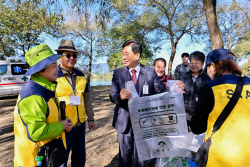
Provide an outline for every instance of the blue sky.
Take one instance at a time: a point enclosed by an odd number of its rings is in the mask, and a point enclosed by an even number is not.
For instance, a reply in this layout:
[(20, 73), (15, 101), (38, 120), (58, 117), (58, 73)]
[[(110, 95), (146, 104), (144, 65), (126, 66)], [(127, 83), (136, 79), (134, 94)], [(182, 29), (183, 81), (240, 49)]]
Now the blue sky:
[[(202, 45), (196, 44), (189, 44), (191, 45), (187, 46), (186, 41), (190, 42), (189, 37), (184, 35), (177, 46), (177, 50), (175, 56), (172, 67), (172, 71), (173, 70), (175, 69), (177, 65), (182, 63), (181, 58), (181, 54), (184, 52), (191, 53), (195, 51), (202, 51), (202, 53), (205, 46), (205, 44), (200, 44)], [(156, 53), (156, 58), (162, 57), (162, 58), (166, 59), (167, 62), (169, 62), (169, 60), (171, 52), (171, 46), (170, 42), (165, 42), (167, 43), (162, 46), (162, 49), (160, 53)], [(45, 39), (47, 40), (43, 41), (54, 51), (58, 47), (60, 40), (56, 40), (48, 38)], [(94, 64), (99, 63), (106, 63), (106, 59), (108, 58), (103, 58), (99, 59), (97, 60), (99, 61), (93, 62)], [(218, 4), (223, 3), (232, 3), (232, 0), (223, 0), (218, 3)], [(241, 62), (240, 63), (241, 65)]]
[[(203, 49), (205, 46), (205, 44), (201, 45), (198, 45), (190, 44), (190, 46), (188, 46), (186, 45), (186, 41), (191, 41), (185, 36), (183, 36), (183, 37), (180, 41), (177, 47), (177, 51), (175, 56), (172, 68), (173, 71), (175, 69), (177, 65), (182, 63), (181, 58), (181, 54), (184, 52), (191, 53), (194, 51), (203, 51)], [(162, 49), (160, 53), (156, 53), (156, 58), (160, 58), (159, 57), (166, 59), (167, 63), (168, 62), (170, 57), (171, 51), (171, 47), (169, 42), (162, 46)], [(57, 49), (59, 44), (60, 40), (56, 40), (48, 38), (46, 38), (44, 42), (46, 44), (56, 53), (54, 50)], [(106, 58), (101, 58), (103, 59), (98, 59), (98, 61), (97, 62), (93, 62), (94, 64), (99, 63), (106, 63)]]
[[(177, 46), (177, 50), (175, 56), (172, 67), (172, 71), (173, 70), (177, 67), (176, 66), (182, 63), (181, 56), (182, 53), (186, 52), (190, 54), (191, 53), (195, 51), (199, 51), (203, 52), (203, 50), (205, 46), (205, 44), (199, 45), (200, 44), (193, 45), (195, 44), (190, 44), (188, 47), (186, 43), (188, 40), (190, 43), (190, 39), (186, 36), (184, 35)], [(166, 43), (162, 48), (161, 52), (156, 54), (156, 58), (160, 58), (161, 57), (167, 60), (168, 63), (169, 61), (169, 60), (171, 52), (171, 46), (170, 42), (168, 43)]]
[[(186, 36), (184, 35), (177, 46), (177, 50), (172, 67), (172, 71), (173, 70), (175, 69), (177, 65), (182, 63), (181, 58), (181, 54), (184, 52), (190, 53), (194, 51), (203, 51), (203, 47), (204, 49), (205, 45), (195, 45), (191, 44), (190, 46), (187, 46), (187, 41), (190, 42), (189, 36)], [(162, 47), (162, 49), (160, 53), (156, 53), (155, 55), (157, 59), (158, 58), (160, 57), (166, 59), (166, 60), (168, 64), (171, 52), (171, 45), (169, 41), (167, 42)], [(58, 48), (58, 47), (60, 40), (50, 39), (52, 38), (46, 38), (44, 42), (46, 44), (50, 47), (53, 51)], [(99, 59), (95, 62), (93, 62), (94, 64), (99, 63), (106, 63), (107, 58), (97, 58)], [(62, 0), (59, 0), (59, 1), (63, 6), (63, 7), (66, 12), (68, 10), (68, 7), (66, 6)], [(67, 17), (66, 13), (65, 12), (66, 19)], [(168, 67), (167, 65), (166, 69), (166, 71)], [(93, 11), (95, 9), (94, 7)]]

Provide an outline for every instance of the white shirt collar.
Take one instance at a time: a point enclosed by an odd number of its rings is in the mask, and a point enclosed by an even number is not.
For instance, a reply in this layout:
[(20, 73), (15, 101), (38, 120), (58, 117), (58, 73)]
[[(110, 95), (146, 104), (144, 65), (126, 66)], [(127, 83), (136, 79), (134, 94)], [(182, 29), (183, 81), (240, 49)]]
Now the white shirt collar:
[(132, 74), (131, 70), (134, 69), (136, 70), (136, 78), (138, 78), (140, 70), (140, 63), (134, 68), (129, 68), (130, 75), (132, 76)]

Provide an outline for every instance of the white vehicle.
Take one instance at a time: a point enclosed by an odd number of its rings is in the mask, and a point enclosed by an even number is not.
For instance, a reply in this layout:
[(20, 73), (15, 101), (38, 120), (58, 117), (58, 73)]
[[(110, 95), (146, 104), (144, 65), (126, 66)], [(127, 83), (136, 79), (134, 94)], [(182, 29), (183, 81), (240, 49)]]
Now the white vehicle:
[(22, 89), (27, 82), (29, 78), (29, 77), (24, 76), (27, 70), (26, 67), (26, 62), (24, 57), (9, 57), (5, 59), (0, 59), (0, 96), (2, 96), (14, 94), (19, 94)]

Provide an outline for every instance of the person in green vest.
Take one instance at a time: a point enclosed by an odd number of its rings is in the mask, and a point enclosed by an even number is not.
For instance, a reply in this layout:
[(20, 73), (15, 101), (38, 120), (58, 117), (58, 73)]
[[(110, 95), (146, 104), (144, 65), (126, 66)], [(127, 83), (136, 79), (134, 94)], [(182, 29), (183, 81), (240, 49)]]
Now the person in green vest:
[(31, 75), (31, 79), (26, 84), (20, 93), (17, 102), (14, 112), (14, 133), (15, 137), (14, 146), (14, 167), (25, 166), (23, 167), (32, 166), (38, 166), (38, 161), (36, 161), (38, 150), (38, 145), (41, 147), (53, 139), (61, 137), (64, 143), (66, 149), (66, 144), (64, 131), (69, 132), (72, 128), (72, 119), (60, 120), (57, 98), (55, 98), (55, 89), (57, 84), (56, 82), (58, 70), (57, 61), (62, 55), (54, 54), (50, 48), (46, 44), (42, 44), (31, 49), (24, 55), (27, 62), (31, 67), (26, 73), (25, 76)]

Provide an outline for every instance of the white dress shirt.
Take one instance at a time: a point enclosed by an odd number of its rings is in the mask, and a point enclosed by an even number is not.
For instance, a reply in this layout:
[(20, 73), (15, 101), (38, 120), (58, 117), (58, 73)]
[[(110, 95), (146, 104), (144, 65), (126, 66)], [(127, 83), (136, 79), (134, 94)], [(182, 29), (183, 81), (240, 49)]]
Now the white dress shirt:
[(131, 70), (134, 69), (136, 70), (135, 75), (136, 73), (136, 78), (137, 80), (139, 75), (140, 69), (140, 63), (134, 68), (129, 68), (129, 71), (132, 78), (132, 74)]

